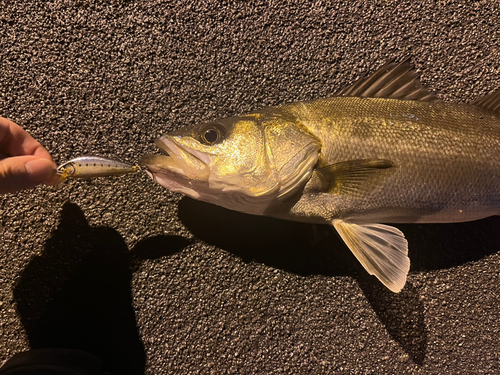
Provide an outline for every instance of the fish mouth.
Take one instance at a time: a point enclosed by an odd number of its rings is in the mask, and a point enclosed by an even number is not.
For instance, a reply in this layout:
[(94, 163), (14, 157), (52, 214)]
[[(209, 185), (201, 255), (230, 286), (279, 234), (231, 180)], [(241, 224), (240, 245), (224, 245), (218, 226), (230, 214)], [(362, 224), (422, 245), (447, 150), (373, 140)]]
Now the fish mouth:
[(210, 173), (207, 163), (202, 160), (203, 154), (190, 149), (180, 144), (176, 141), (174, 136), (164, 135), (154, 141), (162, 153), (162, 155), (145, 155), (140, 160), (140, 165), (145, 166), (150, 173), (156, 177), (161, 176), (173, 179), (177, 179), (182, 178), (190, 180), (196, 180), (207, 181)]
[(158, 138), (154, 140), (154, 142), (163, 154), (168, 156), (170, 155), (169, 152), (171, 152), (167, 145), (159, 138)]

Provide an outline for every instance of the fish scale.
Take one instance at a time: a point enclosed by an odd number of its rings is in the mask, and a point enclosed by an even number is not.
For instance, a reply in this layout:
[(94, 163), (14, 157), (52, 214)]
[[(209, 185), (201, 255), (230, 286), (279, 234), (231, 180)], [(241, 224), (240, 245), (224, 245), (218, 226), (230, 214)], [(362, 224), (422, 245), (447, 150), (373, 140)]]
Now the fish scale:
[[(308, 103), (281, 105), (280, 110), (292, 115), (307, 127), (312, 134), (322, 141), (320, 156), (321, 164), (331, 164), (345, 160), (371, 158), (389, 159), (398, 164), (397, 172), (380, 189), (366, 196), (362, 200), (345, 197), (332, 199), (332, 215), (328, 220), (335, 216), (353, 219), (377, 209), (392, 208), (391, 216), (381, 214), (381, 220), (388, 222), (447, 222), (473, 220), (491, 215), (488, 209), (484, 214), (476, 207), (481, 204), (488, 206), (495, 205), (499, 211), (500, 161), (500, 119), (498, 115), (470, 106), (439, 102), (420, 102), (373, 98), (339, 97)], [(414, 216), (417, 207), (421, 217), (416, 220)], [(411, 114), (411, 116), (393, 115), (398, 112)], [(392, 125), (387, 125), (387, 119), (392, 115)], [(345, 212), (339, 212), (338, 206), (345, 207)], [(406, 218), (408, 207), (414, 208)], [(400, 210), (394, 218), (394, 209)], [(446, 110), (453, 114), (442, 115)], [(441, 209), (436, 213), (436, 206)], [(326, 119), (321, 119), (323, 113)]]

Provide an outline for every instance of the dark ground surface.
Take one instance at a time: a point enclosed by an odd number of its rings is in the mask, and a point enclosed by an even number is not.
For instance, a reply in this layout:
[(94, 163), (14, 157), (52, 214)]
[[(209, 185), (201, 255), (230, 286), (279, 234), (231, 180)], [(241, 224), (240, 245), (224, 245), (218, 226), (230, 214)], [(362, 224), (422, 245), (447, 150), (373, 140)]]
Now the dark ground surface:
[[(99, 355), (113, 374), (230, 374), (321, 374), (344, 373), (375, 374), (492, 374), (500, 372), (500, 221), (498, 217), (472, 223), (449, 225), (399, 225), (409, 240), (412, 267), (405, 290), (395, 296), (366, 274), (344, 245), (329, 230), (310, 226), (239, 214), (172, 194), (142, 175), (71, 182), (59, 190), (43, 187), (0, 198), (1, 215), (0, 286), (0, 362), (25, 349), (55, 346), (77, 347)], [(16, 121), (43, 143), (58, 163), (88, 153), (110, 156), (132, 162), (155, 149), (152, 139), (168, 130), (285, 102), (330, 96), (365, 72), (391, 59), (410, 58), (422, 75), (422, 81), (447, 101), (469, 101), (500, 86), (500, 3), (492, 1), (451, 3), (426, 1), (264, 2), (237, 3), (171, 1), (116, 1), (99, 4), (92, 1), (0, 1), (0, 115)]]

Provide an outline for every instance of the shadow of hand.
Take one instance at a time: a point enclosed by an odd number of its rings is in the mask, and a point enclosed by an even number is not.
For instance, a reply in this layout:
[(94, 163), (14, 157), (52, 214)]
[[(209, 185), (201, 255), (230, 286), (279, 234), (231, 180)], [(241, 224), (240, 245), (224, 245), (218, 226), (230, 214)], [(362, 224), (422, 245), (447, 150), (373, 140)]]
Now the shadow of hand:
[(60, 223), (46, 243), (44, 251), (40, 256), (33, 259), (22, 273), (14, 291), (14, 296), (21, 319), (27, 333), (32, 348), (46, 348), (53, 347), (79, 349), (95, 355), (103, 361), (104, 369), (114, 374), (143, 374), (145, 365), (145, 353), (136, 324), (131, 295), (132, 266), (137, 267), (141, 259), (154, 258), (178, 251), (190, 242), (175, 236), (158, 236), (141, 242), (129, 253), (124, 241), (114, 229), (103, 227), (90, 227), (81, 210), (76, 204), (66, 203), (62, 209)]

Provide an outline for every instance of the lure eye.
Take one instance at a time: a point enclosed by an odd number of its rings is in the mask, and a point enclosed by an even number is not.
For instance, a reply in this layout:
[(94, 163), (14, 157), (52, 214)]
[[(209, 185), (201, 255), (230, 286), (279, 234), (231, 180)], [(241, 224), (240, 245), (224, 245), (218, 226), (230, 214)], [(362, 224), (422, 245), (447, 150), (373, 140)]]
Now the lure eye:
[(73, 162), (68, 162), (58, 167), (56, 171), (56, 174), (61, 175), (70, 176), (76, 172), (76, 168)]
[(202, 128), (200, 136), (202, 142), (208, 145), (213, 145), (218, 143), (222, 141), (224, 133), (224, 129), (221, 125), (216, 123), (211, 123), (213, 124), (208, 124)]

